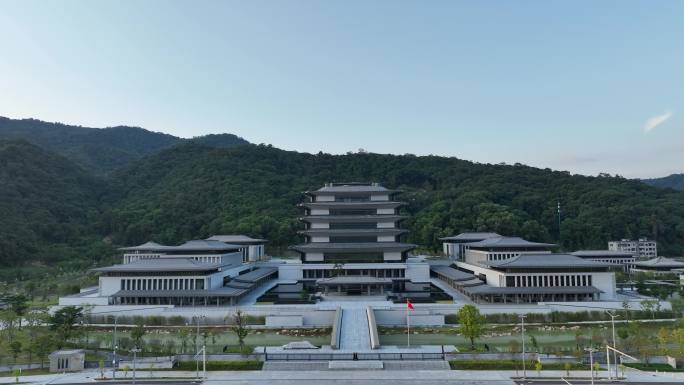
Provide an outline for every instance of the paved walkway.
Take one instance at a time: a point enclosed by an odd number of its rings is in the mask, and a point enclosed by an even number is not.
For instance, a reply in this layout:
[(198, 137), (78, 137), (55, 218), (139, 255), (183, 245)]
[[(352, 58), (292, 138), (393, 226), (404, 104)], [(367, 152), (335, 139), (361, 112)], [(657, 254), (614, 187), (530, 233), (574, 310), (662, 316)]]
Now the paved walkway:
[(370, 351), (370, 336), (366, 309), (364, 308), (350, 306), (348, 307), (342, 307), (342, 318), (341, 335), (340, 339), (341, 343), (340, 349), (344, 350), (348, 350), (360, 352), (365, 351)]
[[(267, 385), (334, 384), (377, 385), (416, 384), (427, 385), (462, 384), (513, 385), (511, 378), (522, 374), (511, 371), (410, 370), (333, 371), (246, 371), (224, 372), (207, 372), (206, 384), (262, 384)], [(35, 384), (62, 384), (84, 382), (95, 383), (94, 379), (98, 374), (97, 370), (90, 370), (83, 373), (42, 375), (21, 377), (20, 382)], [(631, 372), (627, 373), (627, 382), (677, 382), (681, 384), (684, 373), (657, 374), (644, 372)], [(154, 372), (138, 371), (138, 379), (154, 378), (159, 379), (168, 377), (192, 379), (196, 372), (175, 371), (171, 372), (158, 371)], [(542, 371), (540, 376), (556, 380), (567, 375), (563, 371)], [(589, 377), (588, 371), (571, 371), (571, 377)], [(0, 384), (14, 383), (14, 377), (0, 377)], [(528, 377), (536, 377), (536, 372), (528, 371)], [(130, 380), (131, 372), (126, 379)]]

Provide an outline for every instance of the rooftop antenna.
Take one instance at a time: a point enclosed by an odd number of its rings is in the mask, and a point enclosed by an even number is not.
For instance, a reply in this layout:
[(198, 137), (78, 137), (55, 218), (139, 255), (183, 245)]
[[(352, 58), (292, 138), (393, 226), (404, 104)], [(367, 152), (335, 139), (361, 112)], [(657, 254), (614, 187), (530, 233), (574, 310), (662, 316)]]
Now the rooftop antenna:
[(561, 209), (560, 198), (558, 198), (557, 205), (558, 233), (558, 241), (560, 247), (561, 245)]

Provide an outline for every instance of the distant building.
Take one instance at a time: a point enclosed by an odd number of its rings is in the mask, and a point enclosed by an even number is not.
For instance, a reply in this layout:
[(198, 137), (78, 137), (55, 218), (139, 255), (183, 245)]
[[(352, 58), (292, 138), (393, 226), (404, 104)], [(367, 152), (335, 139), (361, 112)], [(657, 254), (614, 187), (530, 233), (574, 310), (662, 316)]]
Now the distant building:
[(206, 239), (223, 242), (228, 244), (241, 246), (240, 249), (243, 255), (243, 262), (254, 262), (264, 260), (265, 256), (265, 245), (267, 241), (263, 239), (256, 239), (243, 235), (215, 235)]
[(443, 243), (443, 251), (445, 255), (451, 259), (458, 260), (463, 258), (467, 244), (484, 240), (490, 238), (500, 237), (499, 234), (492, 232), (466, 232), (453, 236), (440, 238)]
[(636, 261), (636, 257), (632, 254), (627, 252), (608, 250), (579, 250), (571, 254), (581, 258), (599, 262), (622, 265), (624, 272), (629, 272), (634, 266), (634, 262)]
[(524, 303), (574, 301), (591, 301), (615, 298), (615, 273), (611, 270), (617, 266), (604, 262), (581, 258), (575, 255), (550, 253), (549, 249), (556, 245), (528, 241), (522, 238), (499, 236), (465, 244), (462, 257), (451, 266), (431, 265), (431, 275), (444, 281), (474, 301), (480, 303)]
[(81, 349), (74, 349), (70, 350), (60, 350), (52, 352), (49, 356), (50, 372), (72, 372), (83, 371), (85, 366), (85, 352)]
[(662, 274), (673, 273), (680, 274), (680, 269), (684, 269), (684, 262), (668, 258), (662, 257), (657, 257), (652, 259), (644, 261), (635, 262), (634, 265), (633, 271), (640, 272), (649, 272), (658, 274)]
[(242, 297), (261, 284), (277, 276), (278, 271), (275, 267), (258, 266), (251, 262), (246, 263), (245, 258), (249, 259), (250, 251), (245, 245), (262, 245), (264, 240), (245, 240), (242, 245), (229, 244), (218, 240), (192, 240), (178, 246), (166, 246), (151, 241), (137, 246), (120, 248), (123, 253), (123, 264), (92, 269), (100, 274), (98, 286), (75, 295), (59, 298), (59, 304), (63, 306), (72, 305), (160, 305), (183, 306), (208, 306), (235, 305)]
[(641, 238), (636, 240), (623, 239), (619, 241), (612, 241), (608, 243), (608, 249), (612, 251), (618, 251), (630, 253), (638, 257), (646, 257), (653, 258), (658, 256), (657, 249), (657, 242), (645, 238)]

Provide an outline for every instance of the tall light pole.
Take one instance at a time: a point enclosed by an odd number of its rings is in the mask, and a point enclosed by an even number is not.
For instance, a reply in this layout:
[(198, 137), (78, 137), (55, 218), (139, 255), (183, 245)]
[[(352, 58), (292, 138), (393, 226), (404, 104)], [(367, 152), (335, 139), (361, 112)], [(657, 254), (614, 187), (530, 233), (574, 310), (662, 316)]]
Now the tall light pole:
[[(606, 313), (611, 317), (612, 331), (612, 344), (613, 349), (617, 349), (616, 343), (615, 332), (615, 318), (620, 316), (615, 312), (613, 312), (606, 310)], [(617, 380), (618, 374), (617, 355), (614, 350), (613, 353), (613, 364), (615, 368), (615, 377)], [(608, 369), (610, 375), (610, 366)]]
[[(199, 341), (200, 335), (199, 337), (200, 329), (200, 319), (206, 317), (203, 315), (199, 315), (194, 317), (196, 319), (197, 325), (195, 343), (196, 350), (196, 355), (199, 354), (200, 349), (199, 348)], [(196, 376), (198, 380), (199, 378), (199, 360), (196, 360)]]
[(142, 350), (137, 347), (136, 347), (131, 350), (131, 351), (133, 354), (133, 379), (132, 384), (135, 385), (136, 383), (136, 354)]
[(591, 385), (594, 385), (594, 377), (593, 358), (593, 352), (597, 351), (596, 350), (596, 349), (589, 347), (591, 348), (585, 348), (584, 350), (589, 352), (590, 356), (590, 365), (591, 381)]
[(117, 360), (117, 352), (118, 346), (117, 335), (117, 331), (118, 315), (114, 314), (114, 321), (113, 342), (113, 361), (112, 363), (113, 365), (112, 376), (114, 380), (116, 378)]
[(526, 317), (526, 315), (518, 315), (521, 320), (522, 343), (522, 360), (523, 374), (523, 378), (526, 378), (526, 373), (525, 352), (525, 332), (524, 321)]

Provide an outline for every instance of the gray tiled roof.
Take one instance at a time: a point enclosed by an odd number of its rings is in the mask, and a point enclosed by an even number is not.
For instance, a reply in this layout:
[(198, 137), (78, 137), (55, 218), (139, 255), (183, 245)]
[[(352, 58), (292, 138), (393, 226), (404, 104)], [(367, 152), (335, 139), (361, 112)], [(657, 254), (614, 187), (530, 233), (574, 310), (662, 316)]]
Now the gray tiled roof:
[(248, 236), (244, 235), (214, 235), (211, 237), (207, 238), (207, 240), (212, 241), (219, 241), (224, 243), (240, 245), (243, 244), (259, 244), (268, 242), (264, 239), (252, 238)]
[(519, 237), (503, 237), (502, 236), (498, 237), (488, 238), (478, 242), (469, 243), (468, 246), (472, 248), (474, 247), (479, 248), (513, 248), (517, 247), (526, 248), (546, 248), (550, 247), (555, 246), (555, 244), (531, 242)]
[(376, 235), (374, 234), (387, 235), (395, 235), (402, 234), (409, 231), (405, 229), (393, 228), (371, 228), (369, 229), (310, 229), (298, 231), (298, 233), (302, 234), (315, 235), (329, 235), (333, 236), (340, 235), (364, 235), (369, 234)]
[(352, 182), (350, 183), (336, 183), (328, 184), (322, 187), (317, 190), (310, 192), (315, 194), (318, 193), (337, 193), (360, 192), (388, 192), (392, 191), (379, 184), (367, 183), (358, 183)]
[(415, 248), (417, 245), (397, 242), (370, 242), (348, 243), (327, 243), (321, 242), (319, 243), (311, 243), (298, 245), (289, 247), (292, 249), (303, 252), (312, 251), (349, 251), (382, 250), (387, 250), (406, 251)]
[(300, 218), (305, 221), (329, 221), (333, 222), (348, 221), (368, 220), (372, 221), (389, 220), (394, 221), (406, 218), (406, 216), (400, 215), (311, 215)]
[(154, 259), (141, 259), (131, 263), (125, 264), (120, 264), (104, 267), (92, 269), (92, 271), (99, 272), (151, 272), (170, 271), (174, 272), (185, 271), (201, 272), (215, 270), (225, 265), (221, 263), (205, 263), (196, 261), (189, 258), (156, 258)]
[(490, 238), (501, 237), (498, 233), (492, 232), (466, 232), (453, 236), (440, 238), (440, 240), (445, 241), (453, 240), (454, 241), (463, 241), (467, 242), (470, 241), (474, 242)]
[(603, 257), (608, 258), (606, 257), (619, 258), (631, 258), (635, 257), (631, 253), (619, 251), (605, 250), (579, 250), (570, 254), (580, 257), (588, 258), (591, 257)]
[(464, 290), (469, 294), (588, 294), (601, 293), (602, 291), (592, 286), (565, 286), (543, 287), (495, 287), (487, 285), (464, 287)]
[(365, 201), (363, 202), (308, 202), (300, 203), (299, 206), (313, 208), (363, 208), (369, 209), (374, 208), (395, 208), (406, 204), (404, 202), (392, 201)]
[(121, 290), (112, 295), (114, 297), (233, 297), (241, 295), (249, 290), (244, 289), (227, 287), (221, 287), (223, 288), (208, 290)]
[(277, 268), (267, 267), (261, 267), (247, 273), (239, 275), (233, 278), (234, 281), (247, 282), (255, 282), (263, 278), (273, 274), (279, 270)]
[(654, 267), (669, 268), (667, 267), (676, 268), (684, 268), (684, 262), (679, 261), (672, 259), (664, 257), (657, 257), (652, 259), (644, 261), (633, 263), (637, 267)]
[(158, 251), (162, 252), (197, 251), (221, 251), (238, 250), (241, 246), (229, 244), (215, 240), (192, 240), (184, 243), (184, 244), (177, 246), (171, 246), (161, 245), (154, 242), (148, 242), (138, 246), (118, 248), (119, 250), (128, 251)]
[(616, 266), (617, 265), (585, 259), (569, 254), (539, 253), (541, 254), (522, 254), (518, 256), (499, 261), (485, 261), (479, 263), (493, 268), (506, 269), (533, 269), (556, 268), (592, 268)]
[(431, 270), (452, 280), (457, 281), (467, 281), (476, 277), (472, 274), (461, 271), (448, 266), (440, 265), (431, 265), (430, 268)]

